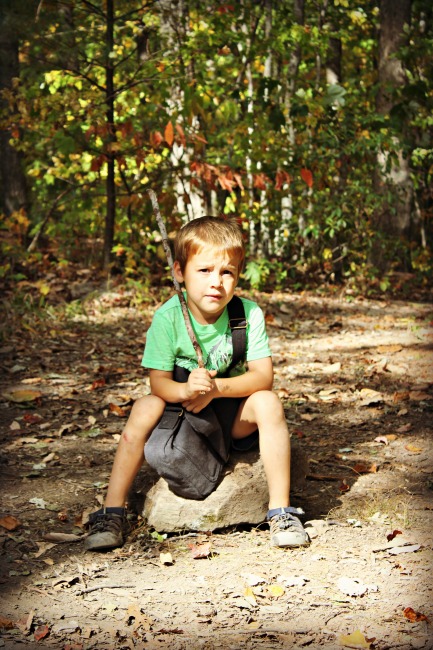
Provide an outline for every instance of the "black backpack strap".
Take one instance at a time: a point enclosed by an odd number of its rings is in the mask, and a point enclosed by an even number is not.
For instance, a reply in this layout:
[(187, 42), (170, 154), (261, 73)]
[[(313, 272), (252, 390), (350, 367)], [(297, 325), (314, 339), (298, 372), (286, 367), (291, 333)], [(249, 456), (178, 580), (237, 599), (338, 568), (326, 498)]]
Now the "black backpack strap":
[(232, 333), (233, 355), (232, 360), (226, 372), (227, 375), (241, 360), (245, 358), (246, 350), (246, 334), (247, 322), (244, 309), (243, 302), (238, 296), (234, 295), (231, 300), (227, 305), (229, 318), (229, 324)]

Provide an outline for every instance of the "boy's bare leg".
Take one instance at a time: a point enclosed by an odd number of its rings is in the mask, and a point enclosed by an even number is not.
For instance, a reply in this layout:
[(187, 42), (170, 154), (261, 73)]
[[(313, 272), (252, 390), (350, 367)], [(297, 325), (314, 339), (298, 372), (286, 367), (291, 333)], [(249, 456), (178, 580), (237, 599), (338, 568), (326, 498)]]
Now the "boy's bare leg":
[(249, 396), (240, 407), (233, 429), (233, 437), (240, 438), (246, 436), (255, 428), (259, 429), (260, 450), (268, 485), (269, 495), (269, 508), (267, 517), (269, 521), (272, 545), (293, 547), (309, 544), (309, 538), (300, 521), (295, 515), (300, 513), (290, 506), (290, 437), (282, 404), (276, 394), (271, 391), (259, 391)]
[(105, 507), (124, 507), (128, 492), (134, 480), (144, 461), (144, 446), (152, 431), (161, 417), (166, 403), (158, 397), (151, 395), (138, 399), (134, 404), (127, 422), (120, 439), (114, 460), (105, 502)]
[(281, 401), (273, 391), (258, 391), (247, 398), (240, 408), (233, 430), (234, 437), (242, 438), (258, 427), (260, 439), (260, 450), (269, 489), (269, 509), (289, 506), (290, 502), (290, 438)]
[(137, 400), (134, 404), (118, 445), (115, 457), (104, 507), (99, 511), (91, 514), (89, 520), (90, 532), (85, 541), (84, 545), (86, 550), (108, 550), (122, 545), (124, 541), (124, 530), (126, 521), (124, 508), (128, 492), (144, 460), (144, 446), (152, 431), (161, 417), (166, 403), (156, 396), (149, 395)]

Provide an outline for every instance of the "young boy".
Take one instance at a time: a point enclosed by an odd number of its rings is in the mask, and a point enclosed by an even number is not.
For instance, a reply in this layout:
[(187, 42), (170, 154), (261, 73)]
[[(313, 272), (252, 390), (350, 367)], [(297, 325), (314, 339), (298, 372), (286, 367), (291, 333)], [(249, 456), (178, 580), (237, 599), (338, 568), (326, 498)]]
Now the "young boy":
[[(105, 550), (121, 546), (124, 541), (126, 514), (125, 505), (129, 489), (144, 460), (144, 445), (162, 416), (166, 402), (181, 403), (185, 409), (197, 413), (213, 400), (238, 399), (239, 407), (231, 425), (231, 435), (235, 444), (258, 430), (260, 449), (269, 490), (269, 510), (267, 516), (270, 525), (271, 545), (289, 547), (308, 545), (309, 538), (289, 502), (290, 482), (290, 438), (281, 402), (272, 390), (273, 368), (263, 314), (257, 303), (243, 299), (247, 323), (246, 361), (235, 366), (228, 377), (223, 376), (231, 361), (231, 333), (228, 320), (227, 305), (233, 295), (243, 266), (245, 253), (242, 234), (236, 222), (215, 217), (202, 217), (189, 222), (177, 234), (174, 246), (174, 274), (179, 283), (184, 283), (187, 304), (197, 340), (203, 352), (205, 368), (198, 368), (197, 357), (185, 326), (179, 298), (176, 294), (157, 310), (148, 331), (142, 365), (149, 368), (151, 393), (135, 402), (121, 437), (114, 461), (104, 507), (90, 516), (90, 532), (85, 541), (86, 550)], [(190, 370), (187, 383), (175, 382), (172, 377), (174, 365)]]

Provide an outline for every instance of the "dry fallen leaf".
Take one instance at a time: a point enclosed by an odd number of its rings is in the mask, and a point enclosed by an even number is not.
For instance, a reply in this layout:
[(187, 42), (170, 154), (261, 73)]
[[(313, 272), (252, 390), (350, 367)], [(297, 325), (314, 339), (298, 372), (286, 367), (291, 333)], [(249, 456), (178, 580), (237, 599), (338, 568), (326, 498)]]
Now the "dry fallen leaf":
[(381, 354), (385, 354), (397, 352), (401, 351), (403, 349), (401, 345), (397, 344), (389, 344), (387, 345), (381, 345), (376, 348), (379, 353)]
[(409, 398), (409, 391), (398, 391), (393, 394), (393, 402), (396, 403), (410, 399)]
[(173, 560), (172, 556), (170, 552), (166, 552), (168, 553), (160, 553), (160, 560), (161, 564), (166, 565), (171, 565), (174, 563)]
[(110, 412), (119, 417), (125, 417), (127, 416), (127, 412), (122, 407), (117, 405), (113, 403), (109, 403), (108, 407)]
[(39, 399), (43, 396), (43, 393), (39, 391), (31, 389), (15, 389), (3, 393), (3, 395), (6, 399), (15, 403), (22, 403), (35, 401)]
[(200, 559), (209, 557), (211, 553), (211, 546), (212, 546), (211, 542), (204, 542), (206, 543), (196, 544), (198, 545), (192, 544), (189, 545), (193, 559)]
[(6, 516), (1, 518), (0, 521), (0, 526), (8, 530), (12, 531), (19, 527), (22, 523), (14, 517), (10, 515)]
[(245, 590), (243, 595), (245, 599), (248, 603), (252, 605), (256, 605), (257, 603), (256, 598), (253, 591), (251, 587), (247, 587)]
[(397, 439), (397, 436), (394, 434), (388, 434), (384, 435), (378, 436), (373, 440), (376, 442), (383, 443), (386, 445), (388, 445), (390, 441), (393, 441)]
[(402, 533), (402, 531), (398, 530), (393, 530), (393, 532), (387, 535), (387, 538), (388, 542), (392, 541), (397, 535), (401, 535)]
[(412, 544), (414, 545), (397, 546), (399, 547), (390, 548), (388, 551), (390, 554), (395, 555), (403, 553), (415, 552), (419, 550), (422, 546), (418, 544)]
[(350, 490), (350, 487), (345, 480), (346, 479), (343, 479), (339, 487), (340, 492), (343, 493), (344, 493)]
[(409, 395), (409, 399), (415, 401), (422, 401), (430, 399), (430, 395), (427, 393), (422, 391), (418, 391), (414, 390), (416, 391), (410, 391)]
[(285, 592), (284, 588), (280, 585), (276, 584), (271, 584), (273, 585), (268, 585), (267, 588), (268, 595), (272, 597), (273, 598), (278, 598), (282, 596)]
[(57, 532), (46, 533), (43, 537), (44, 541), (49, 541), (57, 543), (68, 542), (75, 542), (79, 541), (83, 539), (83, 537), (79, 535), (65, 533)]
[(359, 474), (370, 473), (376, 473), (377, 471), (377, 466), (374, 462), (370, 465), (366, 465), (365, 463), (356, 463), (352, 468), (355, 472)]
[(53, 543), (36, 542), (37, 546), (38, 546), (38, 550), (33, 556), (33, 557), (38, 558), (44, 553), (54, 547), (55, 547), (55, 544)]
[(14, 621), (11, 620), (0, 615), (0, 628), (7, 629), (12, 629), (16, 626), (15, 625)]
[(341, 635), (339, 639), (339, 643), (347, 647), (354, 648), (370, 648), (372, 642), (376, 639), (368, 639), (359, 631), (361, 630), (357, 630), (349, 635)]
[(49, 633), (49, 627), (46, 625), (41, 625), (35, 630), (34, 635), (34, 637), (36, 641), (38, 641), (46, 637)]
[(429, 619), (423, 614), (419, 612), (414, 611), (412, 607), (408, 607), (404, 609), (404, 614), (406, 618), (412, 622), (416, 622), (423, 621), (429, 622)]
[(408, 445), (405, 445), (405, 449), (410, 452), (413, 453), (419, 453), (423, 451), (423, 449), (413, 444), (409, 443)]
[(338, 588), (344, 593), (350, 596), (361, 596), (368, 592), (368, 586), (359, 582), (358, 580), (350, 578), (345, 577), (341, 577), (338, 581)]

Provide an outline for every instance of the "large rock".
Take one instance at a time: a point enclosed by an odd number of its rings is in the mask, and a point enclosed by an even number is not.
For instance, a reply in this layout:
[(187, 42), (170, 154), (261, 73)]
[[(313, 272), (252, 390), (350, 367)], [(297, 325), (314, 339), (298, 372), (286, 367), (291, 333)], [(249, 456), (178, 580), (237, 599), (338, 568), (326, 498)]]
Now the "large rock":
[[(268, 489), (262, 462), (257, 451), (233, 454), (222, 481), (214, 492), (202, 501), (184, 499), (173, 494), (164, 479), (160, 479), (148, 492), (144, 504), (144, 516), (148, 523), (159, 532), (200, 531), (210, 531), (240, 524), (257, 524), (264, 521), (268, 507)], [(301, 489), (308, 471), (308, 460), (304, 452), (292, 444), (291, 473), (292, 492)]]

